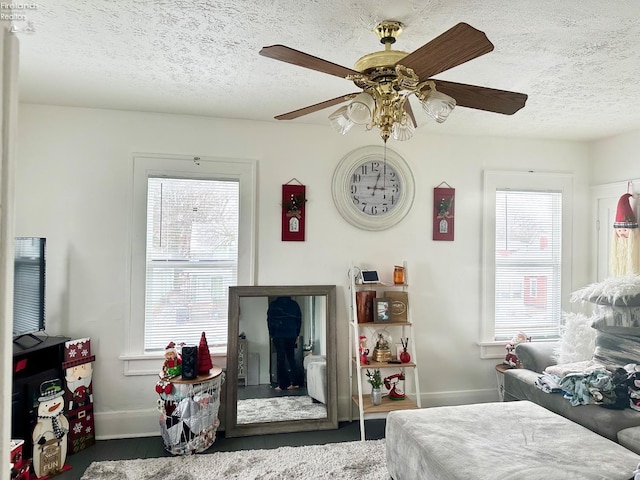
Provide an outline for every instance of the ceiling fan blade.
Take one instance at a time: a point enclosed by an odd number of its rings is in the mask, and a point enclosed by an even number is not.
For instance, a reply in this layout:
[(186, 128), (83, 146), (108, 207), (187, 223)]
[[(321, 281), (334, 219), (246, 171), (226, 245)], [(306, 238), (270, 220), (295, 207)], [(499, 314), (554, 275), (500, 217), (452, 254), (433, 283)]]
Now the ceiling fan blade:
[(511, 115), (524, 107), (528, 96), (525, 94), (507, 91), (472, 85), (463, 84), (433, 79), (436, 85), (437, 90), (454, 98), (458, 106)]
[(359, 72), (333, 63), (322, 59), (296, 50), (282, 45), (275, 45), (262, 48), (259, 53), (263, 56), (295, 65), (344, 78), (348, 75), (359, 74)]
[(356, 92), (349, 94), (343, 95), (339, 97), (309, 106), (274, 117), (275, 119), (280, 120), (289, 120), (297, 118), (344, 102), (349, 100), (359, 93), (362, 92)]
[(412, 122), (414, 128), (417, 128), (417, 124), (414, 113), (408, 98), (406, 99), (404, 107), (407, 114), (410, 118)]
[(411, 53), (397, 63), (414, 70), (418, 77), (423, 81), (435, 75), (492, 51), (494, 47), (485, 34), (465, 23), (460, 23)]

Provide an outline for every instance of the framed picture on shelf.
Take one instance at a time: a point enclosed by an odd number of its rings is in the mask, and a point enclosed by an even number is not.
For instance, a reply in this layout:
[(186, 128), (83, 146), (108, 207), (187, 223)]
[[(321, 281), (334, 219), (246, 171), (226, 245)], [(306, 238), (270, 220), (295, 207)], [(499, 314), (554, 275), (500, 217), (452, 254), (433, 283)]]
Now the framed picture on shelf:
[(390, 311), (391, 307), (391, 300), (388, 298), (373, 298), (374, 306), (373, 312), (374, 316), (374, 323), (387, 323), (391, 321), (391, 315)]
[(407, 322), (408, 318), (408, 293), (400, 291), (384, 291), (383, 296), (391, 301), (389, 310), (391, 319), (389, 320), (392, 322)]

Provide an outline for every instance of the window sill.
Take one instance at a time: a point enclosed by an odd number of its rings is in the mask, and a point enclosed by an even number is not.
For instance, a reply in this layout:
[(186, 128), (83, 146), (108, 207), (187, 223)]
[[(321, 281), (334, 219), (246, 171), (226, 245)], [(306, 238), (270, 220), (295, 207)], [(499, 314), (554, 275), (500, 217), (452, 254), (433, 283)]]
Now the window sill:
[[(144, 354), (138, 355), (134, 354), (128, 355), (121, 355), (119, 358), (124, 364), (123, 372), (124, 376), (137, 376), (158, 375), (162, 369), (164, 358), (163, 353), (156, 353), (154, 354)], [(226, 352), (212, 352), (211, 356), (213, 364), (226, 369)]]

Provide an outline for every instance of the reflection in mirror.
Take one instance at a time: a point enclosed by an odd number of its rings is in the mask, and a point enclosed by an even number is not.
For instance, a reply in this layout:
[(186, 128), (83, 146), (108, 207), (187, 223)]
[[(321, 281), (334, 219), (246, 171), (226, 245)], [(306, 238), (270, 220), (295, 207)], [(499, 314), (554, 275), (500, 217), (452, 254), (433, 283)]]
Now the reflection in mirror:
[(229, 333), (226, 382), (227, 398), (226, 436), (235, 436), (337, 428), (337, 399), (335, 333), (335, 286), (289, 286), (259, 287), (231, 287), (229, 291)]

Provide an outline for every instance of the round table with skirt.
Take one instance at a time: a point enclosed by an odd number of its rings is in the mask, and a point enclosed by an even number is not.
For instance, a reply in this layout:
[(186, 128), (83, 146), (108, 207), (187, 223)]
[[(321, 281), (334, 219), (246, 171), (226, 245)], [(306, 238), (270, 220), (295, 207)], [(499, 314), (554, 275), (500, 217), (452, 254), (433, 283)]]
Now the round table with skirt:
[(207, 375), (198, 375), (194, 380), (186, 380), (181, 377), (176, 377), (170, 380), (173, 389), (170, 394), (160, 393), (159, 407), (160, 415), (159, 422), (162, 436), (166, 450), (175, 455), (181, 455), (199, 453), (207, 449), (214, 443), (219, 422), (218, 413), (220, 402), (220, 393), (223, 380), (223, 373), (221, 368), (214, 365)]

